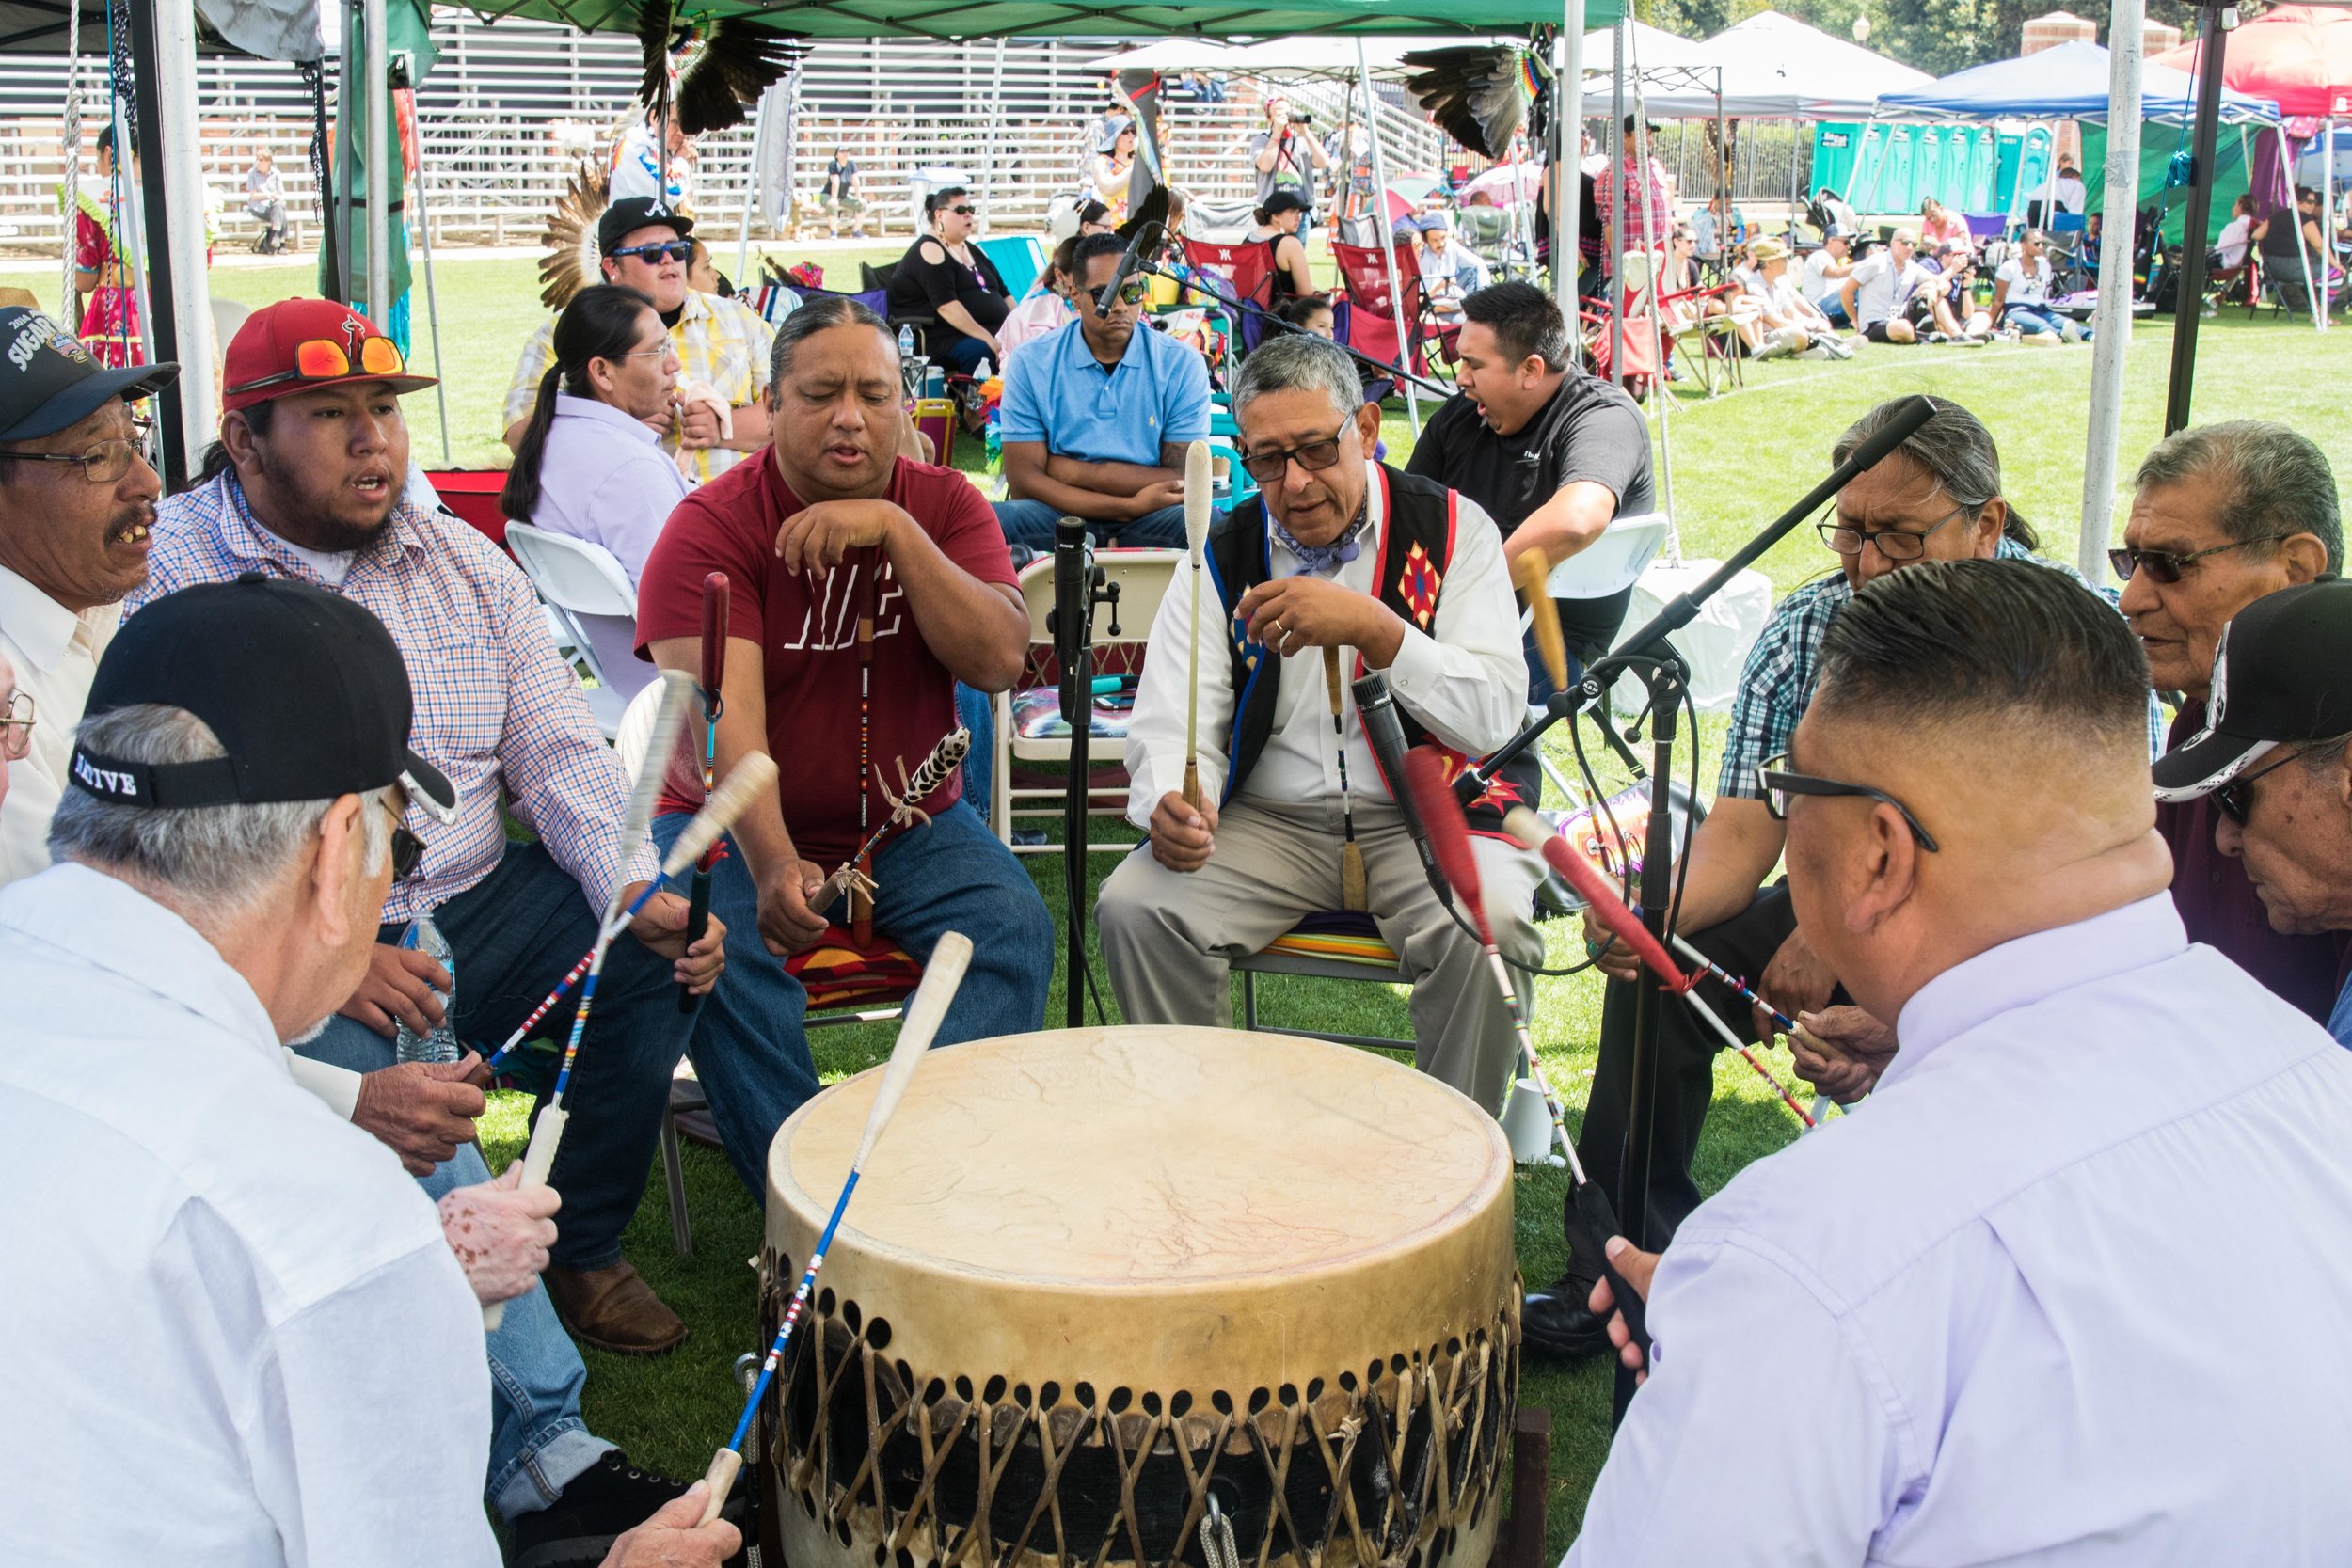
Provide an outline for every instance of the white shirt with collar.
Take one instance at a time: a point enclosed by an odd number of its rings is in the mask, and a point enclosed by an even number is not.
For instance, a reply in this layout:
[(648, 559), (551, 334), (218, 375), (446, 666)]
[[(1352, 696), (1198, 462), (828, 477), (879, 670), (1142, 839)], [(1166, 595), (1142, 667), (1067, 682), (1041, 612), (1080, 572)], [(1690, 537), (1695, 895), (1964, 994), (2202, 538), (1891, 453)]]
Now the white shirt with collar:
[(31, 875), (51, 863), (46, 844), (49, 824), (65, 787), (75, 726), (85, 709), (98, 662), (116, 633), (121, 615), (120, 605), (99, 606), (76, 614), (20, 576), (0, 566), (0, 649), (14, 670), (17, 689), (31, 695), (36, 709), (28, 756), (7, 764), (9, 789), (0, 803), (0, 886)]
[[(1406, 624), (1398, 654), (1386, 672), (1396, 702), (1446, 744), (1475, 758), (1502, 746), (1522, 721), (1528, 676), (1516, 604), (1496, 524), (1476, 503), (1457, 495), (1454, 543), (1430, 632)], [(1129, 817), (1143, 827), (1162, 796), (1182, 790), (1184, 763), (1186, 686), (1195, 574), (1181, 562), (1153, 624), (1133, 709), (1124, 759), (1132, 779)], [(1303, 649), (1281, 660), (1279, 703), (1272, 732), (1244, 786), (1243, 795), (1290, 801), (1338, 797), (1340, 782), (1321, 649)], [(1235, 710), (1229, 642), (1214, 585), (1205, 581), (1198, 713), (1199, 769), (1204, 798), (1221, 800), (1229, 761), (1224, 749)], [(1344, 588), (1375, 596), (1386, 521), (1384, 475), (1378, 465), (1368, 464), (1367, 513), (1357, 557), (1326, 576)], [(1343, 686), (1348, 783), (1360, 795), (1382, 787), (1349, 690)], [(1274, 581), (1299, 574), (1300, 560), (1277, 540), (1270, 546)], [(1343, 674), (1354, 680), (1357, 652), (1344, 649)]]
[(2005, 943), (1948, 970), (1914, 995), (1897, 1021), (1902, 1049), (1857, 1112), (1750, 1166), (1687, 1219), (1662, 1259), (1649, 1300), (1655, 1365), (1616, 1437), (1567, 1564), (2149, 1565), (2342, 1563), (2352, 1536), (2352, 1053), (2210, 947), (2189, 944), (2169, 895)]
[(168, 1560), (231, 1568), (495, 1565), (501, 1560), (480, 1497), (491, 1418), (479, 1310), (429, 1202), (386, 1147), (330, 1115), (290, 1079), (272, 1022), (251, 988), (190, 925), (123, 882), (73, 863), (0, 888), (0, 989), (8, 1018), (0, 1038), (0, 1142), (13, 1178), (0, 1225), (0, 1318), (13, 1347), (0, 1387), (0, 1561), (68, 1568)]

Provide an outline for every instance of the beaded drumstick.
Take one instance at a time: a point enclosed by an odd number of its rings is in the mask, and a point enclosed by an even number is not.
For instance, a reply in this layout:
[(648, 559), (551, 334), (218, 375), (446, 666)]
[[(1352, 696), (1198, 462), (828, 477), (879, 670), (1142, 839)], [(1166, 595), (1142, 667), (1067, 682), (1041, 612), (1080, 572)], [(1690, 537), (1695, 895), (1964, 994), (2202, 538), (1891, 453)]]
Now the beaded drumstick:
[(914, 1072), (927, 1052), (966, 972), (974, 947), (967, 937), (953, 931), (944, 934), (924, 966), (923, 976), (906, 1006), (898, 1040), (882, 1072), (856, 1154), (746, 1401), (743, 1411), (726, 1445), (718, 1450), (706, 1476), (710, 1489), (701, 1522), (706, 1524), (718, 1516), (743, 1464), (741, 1449), (758, 1407), (803, 1310), (868, 1157), (903, 1097)]
[(1539, 655), (1553, 691), (1565, 690), (1568, 681), (1565, 639), (1556, 602), (1550, 596), (1548, 586), (1549, 567), (1541, 549), (1528, 549), (1514, 559), (1510, 566), (1513, 582), (1525, 595)]
[(1201, 614), (1200, 577), (1204, 549), (1211, 527), (1213, 484), (1210, 450), (1205, 440), (1196, 440), (1186, 449), (1184, 494), (1185, 523), (1191, 571), (1192, 620), (1187, 685), (1185, 763), (1182, 794), (1186, 805), (1197, 811), (1202, 803), (1197, 759), (1197, 726)]
[(1348, 782), (1341, 650), (1327, 644), (1322, 650), (1328, 703), (1338, 755), (1338, 776), (1342, 797), (1343, 835), (1342, 909), (1359, 912), (1368, 907), (1366, 872), (1362, 855), (1354, 832), (1351, 792)]
[[(702, 771), (703, 798), (707, 802), (715, 784), (716, 726), (723, 707), (722, 693), (730, 615), (730, 580), (723, 572), (707, 573), (702, 585), (702, 625), (700, 697), (705, 728)], [(690, 946), (707, 934), (710, 886), (717, 850), (716, 845), (696, 863), (691, 883), (686, 938)], [(679, 1010), (688, 1013), (695, 1012), (700, 999), (689, 987), (679, 987)]]
[[(879, 548), (869, 551), (860, 585), (863, 598), (856, 627), (860, 686), (859, 761), (859, 832), (862, 839), (866, 836), (870, 805), (871, 781), (871, 685), (874, 638), (882, 553)], [(870, 900), (852, 884), (848, 895), (852, 935), (861, 947), (871, 942), (872, 919)], [(859, 877), (870, 887), (870, 847), (852, 861)]]
[(916, 816), (929, 817), (915, 804), (953, 774), (967, 753), (971, 743), (970, 730), (961, 726), (943, 738), (911, 776), (905, 773), (902, 757), (898, 761), (903, 789), (894, 801), (892, 814), (828, 879), (816, 901), (818, 908), (826, 907), (844, 892), (864, 891), (869, 897), (875, 884), (859, 870), (893, 826), (909, 826)]

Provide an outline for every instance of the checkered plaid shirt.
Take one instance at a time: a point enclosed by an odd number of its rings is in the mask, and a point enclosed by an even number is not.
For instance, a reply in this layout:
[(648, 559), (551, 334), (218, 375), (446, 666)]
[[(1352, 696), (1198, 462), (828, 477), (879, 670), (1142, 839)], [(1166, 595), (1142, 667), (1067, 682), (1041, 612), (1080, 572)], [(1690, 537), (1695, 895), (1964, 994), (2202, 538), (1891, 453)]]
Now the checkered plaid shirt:
[(234, 474), (227, 474), (161, 503), (147, 585), (130, 599), (128, 612), (172, 590), (262, 569), (301, 580), (358, 601), (386, 624), (407, 664), (415, 705), (410, 747), (447, 774), (461, 797), (457, 821), (446, 826), (412, 804), (405, 822), (428, 847), (420, 874), (393, 887), (382, 919), (399, 923), (471, 887), (496, 867), (505, 847), (502, 803), (532, 829), (597, 910), (616, 888), (658, 876), (656, 851), (643, 839), (626, 854), (615, 842), (628, 807), (628, 786), (619, 763), (603, 740), (576, 675), (555, 652), (533, 591), (523, 573), (463, 521), (399, 502), (389, 534), (356, 561), (340, 590), (251, 516)]
[[(1756, 772), (1761, 763), (1788, 750), (1793, 732), (1807, 708), (1816, 685), (1820, 646), (1828, 627), (1853, 593), (1843, 575), (1838, 574), (1794, 591), (1778, 605), (1745, 663), (1730, 717), (1717, 788), (1718, 797), (1762, 799)], [(2031, 560), (2082, 580), (2074, 568), (2041, 558), (2006, 537), (1995, 549), (1997, 558)], [(2162, 709), (2152, 691), (2148, 709), (2151, 759), (2164, 751), (2165, 722)], [(2095, 590), (2112, 604), (2119, 601), (2114, 590)]]
[[(736, 409), (754, 404), (768, 386), (774, 330), (763, 318), (737, 300), (688, 291), (679, 319), (669, 330), (681, 362), (680, 382), (698, 381), (709, 384)], [(544, 372), (557, 362), (552, 344), (555, 317), (542, 322), (523, 349), (505, 400), (501, 429), (505, 430), (532, 414)], [(707, 448), (691, 453), (683, 471), (698, 483), (718, 476), (748, 453), (726, 448)], [(680, 451), (675, 428), (661, 439), (662, 450), (675, 459)]]

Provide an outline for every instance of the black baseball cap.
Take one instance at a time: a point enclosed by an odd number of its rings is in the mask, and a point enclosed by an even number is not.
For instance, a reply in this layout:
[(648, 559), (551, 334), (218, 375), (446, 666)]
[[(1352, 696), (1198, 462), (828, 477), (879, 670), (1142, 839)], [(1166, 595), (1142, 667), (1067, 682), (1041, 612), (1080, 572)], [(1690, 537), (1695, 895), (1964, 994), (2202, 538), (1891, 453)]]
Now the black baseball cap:
[(669, 226), (682, 239), (690, 234), (693, 227), (692, 217), (676, 212), (656, 198), (643, 197), (625, 198), (611, 204), (599, 218), (597, 232), (599, 256), (610, 257), (628, 235), (642, 228), (656, 225)]
[(1286, 211), (1308, 211), (1311, 204), (1298, 190), (1286, 185), (1279, 186), (1268, 195), (1257, 210), (1269, 217)]
[(304, 583), (252, 571), (230, 582), (191, 586), (159, 597), (126, 620), (98, 666), (85, 712), (89, 717), (143, 703), (181, 707), (205, 721), (228, 751), (225, 758), (156, 766), (111, 758), (75, 745), (69, 771), (74, 786), (109, 802), (167, 809), (326, 800), (402, 783), (415, 800), (445, 823), (454, 820), (457, 797), (446, 775), (408, 749), (413, 697), (404, 659), (387, 628), (362, 605)]
[(2329, 579), (2290, 588), (2256, 599), (2228, 623), (2216, 648), (2204, 730), (2164, 755), (2153, 766), (2156, 798), (2170, 804), (2192, 800), (2217, 790), (2277, 748), (2352, 734), (2352, 581)]
[(56, 433), (89, 416), (111, 399), (132, 400), (151, 395), (175, 379), (181, 367), (172, 362), (119, 368), (103, 367), (74, 335), (37, 309), (13, 305), (0, 309), (0, 441), (28, 440)]

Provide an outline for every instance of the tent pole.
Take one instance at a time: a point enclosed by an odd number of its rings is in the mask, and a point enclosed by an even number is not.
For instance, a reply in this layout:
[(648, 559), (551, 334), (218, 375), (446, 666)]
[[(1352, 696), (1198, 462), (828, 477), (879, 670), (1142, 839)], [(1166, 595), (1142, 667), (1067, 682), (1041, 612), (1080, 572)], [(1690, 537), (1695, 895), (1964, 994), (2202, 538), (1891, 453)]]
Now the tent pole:
[(2192, 403), (2195, 354), (2204, 284), (2206, 247), (2210, 240), (2210, 210), (2226, 44), (2223, 6), (2201, 4), (2198, 95), (2192, 132), (2192, 177), (2189, 184), (2164, 430), (2168, 436), (2187, 425)]
[(2330, 326), (2330, 291), (2328, 281), (2329, 264), (2334, 255), (2332, 209), (2334, 202), (2333, 169), (2333, 118), (2322, 120), (2320, 142), (2322, 152), (2321, 209), (2319, 222), (2324, 246), (2321, 277), (2318, 281), (2316, 327), (2324, 331)]
[[(1368, 59), (1361, 34), (1356, 37), (1359, 79), (1365, 96), (1375, 183), (1376, 226), (1390, 286), (1391, 311), (1397, 336), (1399, 368), (1410, 373), (1412, 369), (1412, 347), (1403, 311), (1402, 293), (1395, 257), (1395, 243), (1386, 208), (1387, 183), (1384, 156), (1369, 75)], [(1418, 388), (1409, 373), (1400, 377), (1406, 398), (1409, 420), (1417, 441), (1422, 429), (1418, 407)]]
[(379, 331), (388, 332), (390, 302), (389, 171), (391, 161), (386, 0), (364, 0), (363, 92), (367, 138), (365, 187), (368, 213), (367, 287), (368, 316)]
[[(2088, 582), (2104, 582), (2113, 510), (2126, 357), (2133, 323), (2132, 277), (2142, 122), (2141, 85), (2144, 46), (2144, 0), (2114, 0), (2110, 24), (2110, 81), (2103, 205), (2111, 230), (2103, 243), (2098, 275), (2091, 385), (2076, 564)], [(2111, 228), (2119, 211), (2125, 216), (2120, 232)], [(2200, 305), (2191, 300), (2183, 306), (2193, 312)]]
[[(179, 269), (171, 245), (171, 210), (161, 143), (163, 132), (157, 104), (149, 102), (137, 118), (135, 141), (131, 124), (133, 103), (115, 94), (112, 142), (115, 174), (107, 195), (117, 210), (116, 256), (131, 289), (139, 343), (131, 363), (154, 363), (177, 358), (176, 304)], [(184, 446), (181, 389), (176, 382), (158, 393), (163, 474), (167, 493), (186, 477), (189, 454)], [(156, 18), (152, 8), (132, 8), (129, 40), (135, 81), (154, 82), (160, 71)], [(166, 237), (161, 247), (151, 246), (151, 236), (159, 232)]]
[(769, 94), (763, 90), (757, 108), (747, 171), (745, 197), (739, 221), (735, 277), (739, 286), (748, 278), (748, 252), (751, 229), (758, 205), (760, 186), (760, 139), (769, 127)]
[[(1671, 400), (1665, 392), (1665, 351), (1658, 315), (1658, 296), (1661, 261), (1652, 204), (1647, 198), (1650, 148), (1638, 56), (1631, 62), (1636, 155), (1645, 181), (1640, 224), (1646, 276), (1645, 318), (1658, 365), (1645, 390), (1645, 399), (1656, 408), (1668, 528), (1666, 549), (1669, 561), (1677, 563), (1680, 560), (1678, 534), (1673, 520), (1673, 473), (1670, 429)], [(1629, 55), (1639, 48), (1629, 27), (1627, 37)]]
[(1610, 197), (1603, 210), (1605, 261), (1608, 271), (1608, 312), (1611, 350), (1609, 360), (1611, 380), (1621, 384), (1624, 376), (1624, 277), (1623, 254), (1626, 247), (1624, 148), (1625, 63), (1628, 33), (1626, 17), (1622, 13), (1614, 25), (1612, 43), (1612, 107), (1608, 134), (1610, 151)]
[(1581, 155), (1584, 0), (1565, 0), (1555, 119), (1551, 136), (1550, 195), (1552, 290), (1569, 324), (1576, 322), (1576, 281), (1581, 271), (1581, 180), (1577, 174)]
[[(2281, 163), (2286, 174), (2288, 203), (2284, 211), (2292, 217), (2297, 247), (2298, 263), (2305, 285), (2307, 308), (2311, 313), (2314, 331), (2325, 328), (2318, 285), (2325, 282), (2326, 260), (2323, 256), (2320, 278), (2315, 282), (2312, 274), (2310, 250), (2301, 241), (2299, 206), (2296, 199), (2296, 183), (2283, 128), (2280, 132)], [(2327, 236), (2328, 226), (2323, 206), (2321, 229), (2324, 243)]]
[[(175, 338), (175, 356), (183, 366), (177, 388), (184, 452), (196, 454), (214, 437), (218, 417), (213, 345), (214, 335), (205, 268), (192, 261), (202, 250), (203, 180), (199, 159), (195, 17), (190, 6), (158, 6), (155, 15), (158, 76), (150, 113), (157, 122), (162, 156), (162, 187), (167, 194), (169, 229), (163, 232), (167, 246), (176, 238), (195, 243), (175, 252), (167, 279)], [(149, 359), (159, 358), (158, 345), (149, 344)]]
[(445, 468), (454, 467), (451, 445), (446, 383), (437, 318), (437, 300), (430, 237), (431, 217), (425, 180), (425, 166), (421, 116), (419, 119), (419, 163), (415, 181), (414, 206), (419, 217), (417, 232), (421, 243), (430, 340), (432, 345), (442, 461)]

